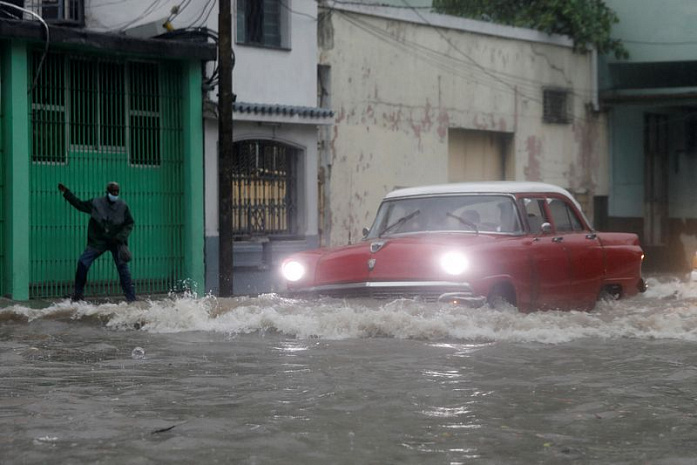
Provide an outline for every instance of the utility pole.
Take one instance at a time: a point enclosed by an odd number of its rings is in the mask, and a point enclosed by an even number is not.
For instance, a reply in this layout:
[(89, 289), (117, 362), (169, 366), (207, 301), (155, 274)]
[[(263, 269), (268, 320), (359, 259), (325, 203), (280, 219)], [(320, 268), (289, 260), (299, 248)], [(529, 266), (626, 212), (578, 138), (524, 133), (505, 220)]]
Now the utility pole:
[(232, 0), (220, 0), (219, 5), (219, 17), (218, 22), (219, 44), (218, 58), (219, 74), (218, 115), (219, 133), (218, 156), (219, 240), (219, 296), (224, 297), (233, 296), (233, 270), (232, 199), (233, 135), (233, 111), (234, 95), (232, 89), (232, 74), (233, 68), (231, 4)]

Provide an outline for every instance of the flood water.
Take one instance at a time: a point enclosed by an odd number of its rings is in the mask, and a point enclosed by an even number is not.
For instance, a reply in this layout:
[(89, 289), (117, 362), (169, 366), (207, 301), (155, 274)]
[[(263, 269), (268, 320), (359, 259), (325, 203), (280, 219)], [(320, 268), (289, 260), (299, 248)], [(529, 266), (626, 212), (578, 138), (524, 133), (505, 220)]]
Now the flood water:
[(0, 310), (0, 463), (5, 464), (359, 464), (692, 464), (697, 463), (697, 284), (650, 280), (648, 293), (626, 301), (601, 303), (593, 312), (552, 312), (520, 314), (513, 310), (465, 309), (414, 301), (290, 300), (274, 295), (228, 299), (175, 297), (148, 302), (93, 305), (58, 302), (41, 309), (13, 306)]

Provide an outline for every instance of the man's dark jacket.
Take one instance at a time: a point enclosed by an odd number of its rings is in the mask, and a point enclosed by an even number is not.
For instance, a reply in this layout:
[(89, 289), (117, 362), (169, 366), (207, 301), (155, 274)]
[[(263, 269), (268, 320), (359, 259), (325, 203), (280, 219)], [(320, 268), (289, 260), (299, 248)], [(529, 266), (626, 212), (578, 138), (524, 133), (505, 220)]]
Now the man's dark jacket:
[(134, 225), (134, 221), (127, 204), (121, 198), (112, 203), (106, 195), (85, 201), (78, 199), (71, 191), (66, 190), (63, 195), (66, 200), (77, 209), (91, 215), (88, 225), (88, 247), (103, 251), (109, 250), (113, 245), (126, 244)]

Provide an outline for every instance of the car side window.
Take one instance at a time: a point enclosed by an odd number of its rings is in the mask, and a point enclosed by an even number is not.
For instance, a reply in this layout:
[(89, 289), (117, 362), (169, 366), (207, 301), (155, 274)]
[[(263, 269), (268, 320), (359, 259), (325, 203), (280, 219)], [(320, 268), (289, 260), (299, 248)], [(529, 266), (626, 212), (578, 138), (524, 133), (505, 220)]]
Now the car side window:
[(543, 223), (548, 222), (544, 207), (544, 199), (540, 198), (522, 198), (527, 221), (531, 234), (538, 234), (542, 232), (541, 227)]
[(550, 198), (552, 199), (548, 199), (548, 204), (554, 223), (557, 232), (565, 232), (582, 231), (583, 227), (581, 222), (572, 208), (565, 202), (559, 199)]

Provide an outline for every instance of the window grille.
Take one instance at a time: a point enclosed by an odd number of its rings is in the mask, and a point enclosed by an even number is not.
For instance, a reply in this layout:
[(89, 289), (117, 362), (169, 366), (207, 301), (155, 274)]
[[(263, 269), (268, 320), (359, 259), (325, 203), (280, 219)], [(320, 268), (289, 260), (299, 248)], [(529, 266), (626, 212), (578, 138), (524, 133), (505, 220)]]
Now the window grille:
[(543, 120), (545, 123), (556, 124), (570, 124), (569, 91), (557, 89), (543, 89)]
[[(161, 166), (161, 139), (160, 82), (159, 65), (155, 63), (104, 61), (53, 53), (47, 56), (35, 86), (32, 91), (32, 162), (67, 163), (69, 151), (73, 153), (96, 151), (128, 153), (131, 165)], [(30, 76), (34, 80), (42, 52), (32, 52)]]
[[(84, 26), (84, 0), (11, 0), (11, 3), (23, 6), (27, 9), (39, 15), (50, 24), (57, 24), (69, 26)], [(16, 8), (11, 10), (16, 15), (17, 13)], [(23, 19), (32, 19), (27, 16)]]
[(139, 63), (130, 65), (129, 77), (131, 83), (140, 82), (139, 86), (132, 89), (130, 96), (130, 125), (131, 129), (130, 152), (131, 163), (137, 165), (160, 165), (160, 122), (159, 83), (158, 68), (156, 64), (148, 63)]
[(233, 194), (233, 221), (232, 229), (235, 236), (242, 237), (264, 235), (293, 235), (297, 233), (297, 227), (295, 219), (296, 207), (296, 168), (297, 150), (286, 145), (268, 141), (255, 140), (234, 143), (233, 178), (232, 186)]
[[(36, 162), (67, 163), (66, 136), (66, 105), (65, 96), (66, 92), (65, 75), (63, 56), (59, 55), (48, 54), (43, 65), (43, 70), (32, 90), (31, 116), (32, 124), (32, 160)], [(37, 70), (42, 54), (38, 52), (32, 54), (30, 58), (30, 65), (32, 70)]]
[(272, 47), (282, 47), (282, 19), (281, 0), (237, 0), (237, 40), (239, 43), (260, 45)]

